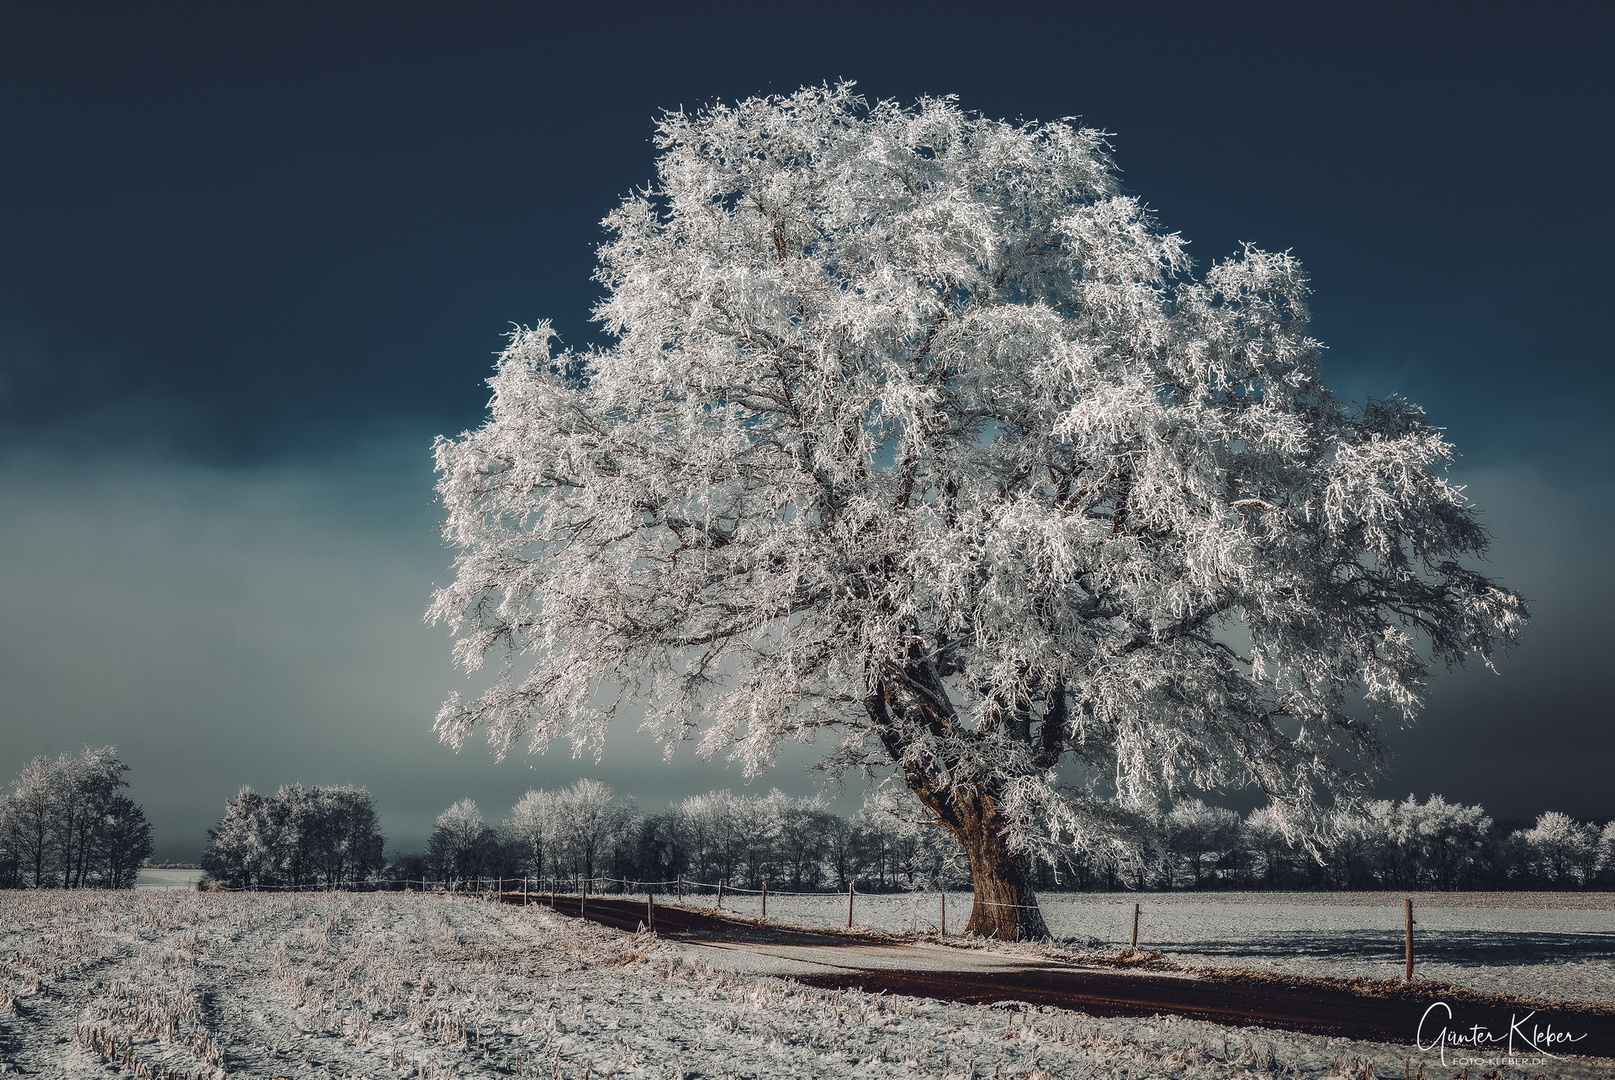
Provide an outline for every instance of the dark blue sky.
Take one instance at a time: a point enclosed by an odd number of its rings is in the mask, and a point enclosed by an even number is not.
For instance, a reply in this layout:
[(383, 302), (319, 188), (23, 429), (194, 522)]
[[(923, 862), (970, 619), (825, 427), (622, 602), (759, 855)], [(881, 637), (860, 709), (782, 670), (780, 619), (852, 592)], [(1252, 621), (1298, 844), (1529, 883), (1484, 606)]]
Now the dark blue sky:
[[(720, 765), (660, 767), (625, 734), (601, 762), (490, 762), (438, 749), (427, 730), (435, 702), (454, 684), (443, 637), (417, 620), (450, 558), (432, 534), (428, 440), (478, 422), (491, 358), (510, 323), (552, 318), (568, 344), (587, 343), (599, 218), (652, 170), (651, 120), (658, 111), (851, 77), (873, 98), (956, 93), (965, 107), (997, 117), (1080, 118), (1110, 132), (1126, 183), (1207, 262), (1247, 242), (1294, 251), (1311, 271), (1329, 381), (1343, 397), (1400, 392), (1425, 406), (1464, 454), (1458, 469), (1497, 538), (1491, 570), (1535, 601), (1537, 621), (1502, 673), (1438, 679), (1420, 727), (1392, 738), (1399, 755), (1383, 793), (1440, 792), (1515, 818), (1557, 808), (1584, 816), (1615, 816), (1615, 742), (1603, 670), (1611, 648), (1609, 340), (1611, 29), (1592, 4), (1486, 12), (1474, 6), (1019, 5), (998, 16), (979, 3), (615, 7), (590, 16), (524, 4), (216, 5), (60, 4), (0, 8), (0, 468), (8, 509), (0, 523), (0, 774), (37, 753), (115, 741), (158, 828), (160, 853), (191, 854), (235, 787), (296, 781), (369, 784), (399, 842), (417, 843), (437, 809), (469, 794), (497, 817), (524, 787), (597, 773), (650, 804), (743, 779)], [(761, 782), (810, 790), (791, 767)]]

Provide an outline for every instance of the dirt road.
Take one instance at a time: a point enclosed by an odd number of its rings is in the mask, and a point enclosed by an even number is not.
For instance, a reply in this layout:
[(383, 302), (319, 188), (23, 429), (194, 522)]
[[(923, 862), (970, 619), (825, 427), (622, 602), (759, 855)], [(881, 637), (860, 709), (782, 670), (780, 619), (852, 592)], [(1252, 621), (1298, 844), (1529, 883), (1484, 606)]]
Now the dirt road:
[[(1534, 1053), (1534, 1048), (1557, 1054), (1615, 1058), (1615, 1009), (1578, 1002), (1527, 1002), (1435, 984), (1352, 984), (1260, 974), (1152, 971), (1113, 965), (1067, 963), (985, 950), (957, 949), (930, 942), (895, 942), (888, 938), (801, 930), (725, 916), (712, 910), (591, 896), (581, 907), (589, 920), (631, 931), (650, 925), (660, 936), (702, 948), (717, 964), (729, 961), (743, 969), (783, 975), (813, 986), (887, 992), (967, 1003), (1015, 1001), (1066, 1008), (1098, 1016), (1171, 1014), (1220, 1024), (1254, 1025), (1373, 1041), (1411, 1044), (1417, 1039), (1430, 1046), (1442, 1038), (1480, 1039), (1488, 1052)], [(580, 913), (579, 897), (557, 897), (556, 911), (575, 916)], [(520, 894), (510, 894), (505, 902), (521, 903)]]

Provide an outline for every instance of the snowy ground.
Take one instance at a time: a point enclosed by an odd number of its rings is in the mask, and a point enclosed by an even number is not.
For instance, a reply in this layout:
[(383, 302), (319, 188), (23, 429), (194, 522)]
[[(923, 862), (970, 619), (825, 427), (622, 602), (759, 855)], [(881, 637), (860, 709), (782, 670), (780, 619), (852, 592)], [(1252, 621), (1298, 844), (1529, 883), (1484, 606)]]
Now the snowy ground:
[[(420, 894), (238, 895), (156, 890), (134, 894), (0, 893), (0, 1063), (42, 1077), (111, 1076), (113, 1065), (138, 1077), (358, 1077), (527, 1076), (585, 1078), (816, 1077), (1063, 1078), (1362, 1076), (1364, 1060), (1383, 1078), (1421, 1065), (1430, 1077), (1459, 1075), (1409, 1046), (1378, 1045), (1161, 1018), (1109, 1020), (1025, 1006), (969, 1007), (922, 1000), (810, 989), (783, 980), (715, 969), (648, 935), (625, 935), (542, 911)], [(1505, 1076), (1608, 1077), (1615, 1063), (1565, 1059), (1504, 1071)]]
[(206, 872), (199, 869), (171, 868), (154, 868), (146, 867), (139, 871), (134, 886), (136, 890), (163, 889), (194, 889)]
[[(1474, 893), (1172, 894), (1046, 894), (1039, 902), (1051, 933), (1077, 946), (1113, 951), (1130, 943), (1134, 902), (1141, 906), (1139, 946), (1181, 963), (1274, 970), (1341, 978), (1399, 978), (1404, 971), (1404, 896), (1414, 901), (1416, 974), (1488, 992), (1594, 1001), (1615, 999), (1615, 894)], [(854, 896), (854, 921), (875, 930), (934, 932), (941, 922), (942, 906), (938, 892)], [(846, 895), (795, 896), (772, 894), (767, 905), (771, 920), (802, 925), (845, 925)], [(969, 919), (970, 893), (947, 894), (948, 928), (957, 933)], [(741, 914), (758, 915), (759, 897), (729, 893), (723, 907)]]

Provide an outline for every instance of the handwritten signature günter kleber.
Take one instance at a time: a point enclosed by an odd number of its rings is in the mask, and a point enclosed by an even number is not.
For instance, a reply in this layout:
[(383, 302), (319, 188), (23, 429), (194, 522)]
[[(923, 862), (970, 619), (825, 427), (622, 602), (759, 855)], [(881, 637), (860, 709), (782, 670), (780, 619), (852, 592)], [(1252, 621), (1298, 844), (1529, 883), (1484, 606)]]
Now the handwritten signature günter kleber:
[[(1482, 1023), (1455, 1029), (1452, 1025), (1454, 1014), (1452, 1008), (1444, 1001), (1436, 1001), (1429, 1006), (1421, 1018), (1416, 1035), (1416, 1045), (1420, 1051), (1440, 1050), (1442, 1064), (1447, 1065), (1447, 1051), (1501, 1051), (1511, 1058), (1517, 1050), (1552, 1057), (1560, 1056), (1549, 1051), (1552, 1046), (1567, 1049), (1566, 1044), (1572, 1044), (1586, 1038), (1586, 1034), (1576, 1035), (1566, 1031), (1556, 1030), (1551, 1023), (1526, 1025), (1536, 1014), (1536, 1009), (1522, 1016), (1512, 1013), (1507, 1031), (1498, 1034)], [(1433, 1023), (1441, 1023), (1440, 1029), (1427, 1037), (1426, 1028)], [(1432, 1016), (1438, 1009), (1445, 1012), (1445, 1022), (1438, 1016), (1432, 1022)]]

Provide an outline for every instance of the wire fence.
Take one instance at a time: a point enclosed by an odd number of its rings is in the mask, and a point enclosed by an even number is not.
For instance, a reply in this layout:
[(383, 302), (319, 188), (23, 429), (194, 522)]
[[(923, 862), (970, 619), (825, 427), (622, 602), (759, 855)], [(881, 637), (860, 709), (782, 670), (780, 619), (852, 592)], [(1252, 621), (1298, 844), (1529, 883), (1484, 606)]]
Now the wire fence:
[[(722, 880), (714, 882), (680, 876), (671, 879), (653, 880), (574, 876), (535, 879), (507, 877), (453, 879), (413, 878), (369, 879), (361, 883), (317, 882), (231, 886), (206, 878), (199, 884), (204, 891), (221, 892), (312, 893), (376, 891), (433, 893), (506, 900), (518, 895), (527, 900), (597, 896), (642, 897), (648, 902), (704, 904), (709, 896), (712, 908), (744, 917), (767, 919), (770, 899), (780, 914), (780, 902), (805, 899), (819, 902), (844, 897), (845, 916), (838, 910), (833, 917), (802, 903), (791, 905), (790, 922), (806, 926), (870, 926), (857, 921), (856, 896), (888, 909), (895, 903), (909, 908), (905, 926), (893, 926), (889, 915), (881, 920), (883, 930), (898, 929), (921, 933), (948, 933), (947, 892), (863, 892), (850, 883), (844, 891), (776, 889), (740, 886)], [(971, 898), (968, 905), (999, 909), (1039, 910), (1037, 905), (1012, 905)], [(955, 901), (955, 931), (961, 926), (957, 893)]]
[[(1009, 904), (980, 899), (965, 891), (866, 892), (854, 886), (835, 892), (749, 887), (689, 877), (652, 880), (573, 876), (537, 878), (395, 878), (367, 881), (357, 889), (318, 883), (245, 887), (204, 886), (227, 892), (307, 893), (339, 891), (399, 891), (514, 903), (584, 907), (591, 898), (617, 898), (711, 910), (781, 926), (813, 929), (854, 928), (889, 933), (958, 936), (969, 929), (972, 915), (1006, 909), (1038, 910), (1058, 943), (1079, 948), (1136, 952), (1142, 949), (1221, 962), (1268, 958), (1277, 963), (1308, 956), (1315, 963), (1350, 967), (1370, 964), (1379, 977), (1413, 977), (1414, 928), (1430, 916), (1437, 953), (1479, 948), (1483, 938), (1513, 931), (1505, 909), (1443, 907), (1423, 908), (1415, 921), (1413, 900), (1385, 894), (1347, 905), (1290, 903), (1253, 899), (1241, 902), (1213, 894), (1171, 894), (1157, 898), (1085, 893), (1051, 893), (1038, 904)], [(1615, 910), (1556, 912), (1579, 945), (1606, 943), (1597, 953), (1615, 963)]]

